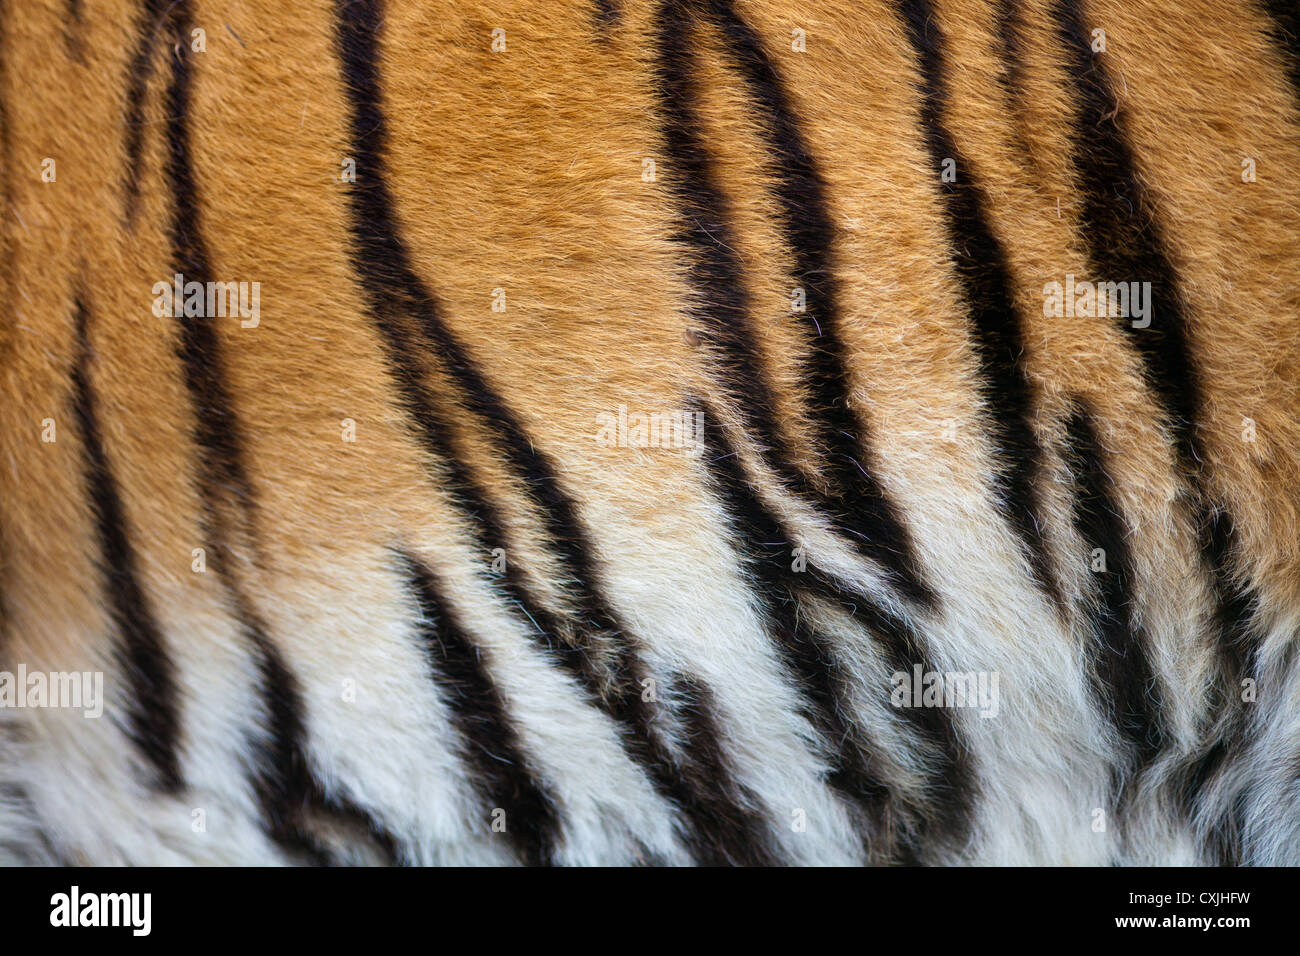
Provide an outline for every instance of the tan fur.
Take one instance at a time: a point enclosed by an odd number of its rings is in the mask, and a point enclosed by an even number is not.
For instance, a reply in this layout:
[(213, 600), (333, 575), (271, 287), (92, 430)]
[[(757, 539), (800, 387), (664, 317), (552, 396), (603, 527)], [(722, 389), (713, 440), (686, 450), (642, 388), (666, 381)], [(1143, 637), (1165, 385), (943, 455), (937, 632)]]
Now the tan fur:
[[(256, 684), (216, 574), (191, 572), (192, 549), (206, 546), (191, 432), (195, 416), (175, 352), (174, 320), (151, 315), (152, 283), (170, 280), (164, 51), (147, 86), (140, 205), (133, 224), (124, 222), (125, 86), (140, 13), (135, 3), (86, 3), (73, 42), (63, 3), (6, 1), (0, 10), (5, 318), (0, 329), (0, 668), (108, 671), (110, 721), (88, 722), (55, 710), (20, 715), (27, 747), (118, 807), (103, 820), (134, 820), (135, 834), (107, 834), (90, 818), (58, 836), (68, 857), (115, 862), (272, 858), (270, 848), (237, 852), (187, 843), (189, 809), (228, 800), (230, 828), (254, 814), (250, 798), (221, 791), (242, 760), (231, 726), (247, 719)], [(769, 745), (816, 806), (818, 764), (765, 722), (797, 708), (775, 676), (702, 467), (682, 452), (603, 447), (593, 441), (600, 412), (677, 410), (687, 395), (716, 397), (676, 229), (654, 77), (656, 3), (627, 2), (615, 27), (598, 28), (589, 2), (389, 3), (380, 45), (389, 181), (415, 269), (437, 293), (443, 318), (561, 476), (595, 542), (608, 590), (654, 662), (698, 668), (718, 685), (742, 772), (760, 790)], [(400, 637), (408, 612), (386, 562), (391, 547), (411, 548), (447, 581), (491, 668), (529, 667), (522, 625), (483, 582), (493, 555), (479, 553), (404, 415), (349, 257), (347, 190), (338, 173), (351, 148), (330, 3), (194, 2), (193, 23), (206, 29), (207, 52), (192, 55), (191, 148), (214, 279), (261, 282), (261, 324), (215, 321), (256, 505), (233, 544), (233, 569), (303, 686), (319, 776), (404, 830), (427, 826), (430, 817), (372, 779), (429, 780), (417, 802), (451, 808), (430, 860), (465, 863), (492, 844), (457, 784), (441, 707), (424, 685), (419, 650)], [(1081, 779), (1103, 781), (1104, 736), (1069, 724), (1084, 692), (1047, 680), (1082, 655), (1075, 631), (1031, 585), (1019, 542), (987, 498), (990, 457), (965, 306), (947, 249), (941, 193), (919, 127), (918, 70), (894, 5), (878, 0), (737, 3), (781, 73), (828, 190), (854, 404), (872, 425), (879, 478), (912, 528), (923, 569), (943, 590), (944, 614), (922, 620), (943, 662), (991, 662), (1029, 691), (1008, 706), (1019, 728), (1058, 721), (1079, 751), (1060, 755), (1049, 738), (1021, 745), (976, 719), (965, 722), (982, 772), (1022, 796), (1067, 766)], [(1237, 522), (1240, 577), (1260, 595), (1259, 632), (1284, 694), (1300, 622), (1300, 212), (1300, 114), (1280, 55), (1252, 4), (1089, 1), (1088, 16), (1104, 29), (1143, 184), (1155, 201), (1184, 294), (1192, 355), (1204, 387), (1205, 486)], [(1211, 599), (1189, 516), (1174, 503), (1182, 476), (1122, 332), (1095, 319), (1042, 317), (1042, 283), (1087, 272), (1069, 142), (1072, 101), (1047, 2), (1023, 2), (1024, 96), (1005, 96), (995, 3), (934, 0), (948, 43), (948, 127), (990, 197), (988, 217), (1009, 258), (1046, 464), (1040, 499), (1045, 533), (1067, 598), (1087, 591), (1086, 554), (1070, 523), (1070, 483), (1057, 449), (1073, 397), (1090, 403), (1132, 537), (1140, 617), (1156, 635), (1156, 669), (1183, 691), (1169, 700), (1174, 738), (1186, 752), (1205, 729), (1212, 643), (1202, 629)], [(119, 730), (123, 704), (69, 384), (76, 295), (88, 301), (99, 425), (147, 592), (175, 662), (185, 712), (182, 751), (192, 790), (159, 808)], [(696, 28), (702, 128), (728, 202), (764, 361), (796, 453), (814, 464), (800, 342), (788, 321), (793, 268), (779, 232), (758, 119), (714, 31)], [(503, 677), (525, 744), (555, 755), (546, 773), (570, 807), (602, 807), (599, 786), (566, 782), (586, 760), (636, 789), (607, 726), (556, 706), (572, 735), (555, 731), (546, 698), (568, 687), (551, 674)], [(472, 408), (453, 413), (456, 445), (503, 509), (516, 560), (548, 603), (564, 611), (566, 568), (545, 547), (537, 517)], [(999, 862), (1030, 858), (1042, 818), (1086, 835), (1091, 792), (1031, 819), (1013, 794), (980, 818), (981, 833), (953, 859)], [(776, 508), (842, 572), (901, 608), (871, 570), (775, 488), (755, 454), (743, 456)], [(407, 734), (410, 722), (428, 727), (429, 739), (405, 752), (364, 745), (368, 726)], [(455, 401), (444, 355), (422, 357), (434, 393)], [(346, 678), (370, 689), (344, 714), (337, 697)], [(880, 660), (849, 640), (853, 666), (870, 675)], [(74, 800), (50, 812), (49, 833), (76, 815)], [(729, 675), (751, 668), (755, 691), (727, 687)], [(644, 809), (644, 832), (667, 832), (658, 810)], [(1173, 835), (1150, 858), (1182, 860)], [(1242, 183), (1240, 160), (1255, 158), (1259, 181)], [(57, 182), (40, 181), (42, 158), (57, 160)], [(791, 29), (807, 31), (807, 53), (790, 50)], [(495, 27), (506, 29), (507, 51), (490, 51)], [(45, 418), (55, 419), (58, 441), (40, 441)], [(656, 159), (657, 181), (642, 181), (643, 159)], [(1242, 441), (1243, 417), (1256, 422), (1257, 441)], [(356, 443), (342, 441), (343, 419), (355, 421)]]

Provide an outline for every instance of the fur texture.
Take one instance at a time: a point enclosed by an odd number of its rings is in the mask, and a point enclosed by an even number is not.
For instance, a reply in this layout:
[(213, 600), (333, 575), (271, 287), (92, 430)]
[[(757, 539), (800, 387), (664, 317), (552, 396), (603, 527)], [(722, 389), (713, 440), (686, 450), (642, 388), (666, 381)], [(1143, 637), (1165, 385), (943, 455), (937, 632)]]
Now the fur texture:
[[(1300, 864), (1300, 217), (1295, 25), (1260, 3), (1156, 0), (567, 0), (537, 4), (312, 0), (306, 3), (4, 0), (0, 7), (4, 323), (0, 327), (0, 672), (102, 672), (104, 716), (67, 708), (0, 708), (0, 859), (50, 863)], [(1045, 287), (1068, 279), (1150, 283), (1150, 321), (1044, 312)], [(155, 284), (185, 280), (259, 283), (258, 317), (154, 314)], [(895, 707), (895, 673), (995, 674), (997, 715), (965, 707)], [(702, 414), (694, 449), (599, 440), (618, 411)]]

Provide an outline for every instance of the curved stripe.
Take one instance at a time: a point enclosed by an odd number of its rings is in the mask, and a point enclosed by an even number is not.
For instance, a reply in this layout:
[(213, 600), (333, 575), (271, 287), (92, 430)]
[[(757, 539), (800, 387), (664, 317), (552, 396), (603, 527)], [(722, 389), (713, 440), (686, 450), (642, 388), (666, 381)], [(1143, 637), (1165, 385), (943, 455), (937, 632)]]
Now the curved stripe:
[(1057, 0), (1055, 13), (1064, 47), (1078, 111), (1072, 130), (1074, 163), (1082, 205), (1079, 233), (1086, 247), (1092, 281), (1121, 282), (1138, 281), (1151, 282), (1149, 328), (1134, 328), (1130, 318), (1116, 319), (1128, 342), (1138, 352), (1147, 383), (1159, 404), (1164, 424), (1170, 429), (1180, 463), (1194, 475), (1203, 459), (1194, 430), (1200, 406), (1200, 386), (1192, 361), (1175, 271), (1167, 255), (1161, 229), (1138, 178), (1134, 157), (1123, 127), (1124, 117), (1102, 63), (1092, 54), (1090, 33), (1077, 0)]
[(1135, 604), (1132, 592), (1133, 562), (1127, 538), (1128, 531), (1090, 413), (1076, 400), (1076, 410), (1066, 422), (1067, 447), (1064, 454), (1075, 482), (1073, 523), (1089, 552), (1101, 551), (1105, 562), (1104, 570), (1094, 571), (1099, 599), (1084, 613), (1092, 639), (1093, 684), (1101, 711), (1108, 714), (1119, 733), (1132, 747), (1137, 759), (1137, 772), (1150, 763), (1164, 746), (1168, 735), (1163, 716), (1164, 692), (1153, 669), (1146, 634), (1134, 616)]
[[(560, 558), (573, 577), (568, 596), (573, 603), (581, 645), (571, 644), (562, 636), (572, 631), (533, 594), (516, 560), (507, 562), (501, 586), (533, 626), (528, 632), (540, 652), (576, 680), (588, 702), (613, 719), (625, 754), (644, 771), (660, 796), (681, 811), (689, 847), (703, 863), (761, 863), (773, 861), (762, 832), (745, 832), (739, 845), (731, 844), (709, 807), (713, 794), (734, 790), (732, 782), (693, 778), (684, 770), (709, 763), (691, 750), (699, 744), (688, 740), (686, 768), (677, 764), (652, 724), (652, 713), (638, 691), (648, 672), (624, 626), (605, 599), (590, 537), (547, 454), (535, 446), (505, 401), (490, 385), (440, 315), (436, 298), (412, 267), (385, 176), (388, 135), (380, 85), (377, 38), (383, 19), (378, 0), (338, 0), (336, 10), (338, 47), (349, 106), (352, 151), (357, 159), (357, 181), (349, 191), (354, 267), (398, 388), (399, 402), (417, 428), (424, 447), (446, 468), (447, 489), (456, 508), (467, 516), (477, 545), (485, 554), (497, 546), (514, 553), (499, 511), (465, 460), (458, 438), (440, 410), (440, 402), (425, 383), (425, 362), (435, 355), (461, 394), (460, 404), (487, 425), (489, 437), (519, 479), (542, 521), (548, 548)], [(604, 669), (596, 663), (591, 645), (598, 640), (610, 662)]]
[[(833, 227), (826, 202), (824, 185), (801, 134), (782, 82), (755, 33), (725, 1), (702, 5), (693, 0), (665, 0), (660, 10), (656, 65), (662, 105), (662, 134), (681, 220), (680, 240), (692, 250), (690, 276), (704, 303), (697, 315), (704, 323), (702, 338), (716, 346), (713, 356), (719, 382), (771, 470), (794, 492), (817, 503), (840, 534), (869, 559), (880, 564), (893, 584), (920, 606), (935, 608), (938, 596), (924, 580), (906, 527), (875, 476), (863, 429), (849, 406), (850, 386), (845, 347), (839, 335), (838, 295), (832, 256)], [(778, 176), (776, 189), (782, 234), (794, 253), (795, 279), (805, 288), (806, 310), (802, 333), (809, 346), (809, 384), (814, 397), (812, 413), (818, 444), (828, 452), (831, 488), (818, 489), (791, 451), (787, 428), (778, 419), (774, 395), (763, 365), (742, 265), (731, 237), (730, 211), (703, 136), (695, 78), (699, 68), (691, 44), (697, 13), (706, 13), (721, 30), (730, 55), (764, 121), (768, 145)]]
[[(1032, 422), (1035, 414), (1033, 387), (1022, 360), (1025, 349), (1023, 323), (1014, 301), (1014, 284), (1006, 253), (987, 219), (990, 200), (944, 122), (948, 98), (943, 34), (927, 0), (899, 0), (900, 13), (921, 73), (921, 126), (942, 196), (944, 219), (952, 262), (965, 300), (978, 366), (980, 395), (989, 413), (997, 505), (1016, 534), (1035, 580), (1054, 607), (1064, 612), (1064, 602), (1041, 526), (1039, 492), (1043, 453)], [(943, 183), (940, 172), (946, 159), (955, 162), (956, 181)]]
[(555, 799), (529, 769), (523, 747), (500, 692), (482, 661), (477, 647), (464, 630), (429, 567), (409, 553), (400, 553), (406, 584), (420, 612), (417, 628), (435, 681), (448, 708), (461, 743), (462, 757), (471, 769), (471, 779), (485, 805), (482, 818), (486, 825), (491, 809), (505, 810), (505, 833), (520, 861), (531, 866), (553, 864), (560, 827)]
[[(1143, 188), (1125, 128), (1126, 118), (1102, 62), (1091, 53), (1091, 35), (1079, 0), (1056, 0), (1054, 10), (1060, 40), (1065, 47), (1077, 112), (1073, 129), (1073, 160), (1083, 201), (1080, 228), (1095, 281), (1149, 281), (1149, 328), (1134, 328), (1128, 318), (1117, 320), (1140, 361), (1144, 377), (1172, 439), (1174, 455), (1194, 495), (1185, 503), (1202, 544), (1202, 560), (1210, 576), (1215, 599), (1221, 676), (1213, 711), (1216, 723), (1201, 752), (1185, 764), (1178, 789), (1189, 817), (1194, 814), (1207, 780), (1223, 772), (1241, 749), (1246, 722), (1235, 683), (1254, 666), (1257, 649), (1252, 624), (1257, 595), (1237, 582), (1234, 570), (1236, 543), (1231, 516), (1212, 501), (1203, 476), (1205, 457), (1196, 429), (1201, 408), (1201, 387), (1193, 362), (1176, 272), (1167, 254), (1163, 232), (1153, 204)], [(1232, 818), (1223, 821), (1219, 841), (1219, 859), (1235, 860), (1241, 841)]]
[[(311, 830), (318, 821), (368, 837), (384, 860), (397, 861), (396, 841), (378, 822), (343, 797), (328, 795), (312, 774), (305, 747), (306, 720), (297, 681), (271, 639), (234, 569), (233, 545), (237, 543), (255, 551), (254, 511), (257, 497), (245, 470), (239, 424), (226, 380), (220, 340), (210, 316), (200, 315), (178, 318), (176, 350), (193, 410), (193, 437), (199, 453), (198, 475), (205, 539), (210, 545), (209, 560), (225, 593), (226, 602), (259, 669), (265, 719), (269, 722), (269, 743), (251, 743), (260, 758), (250, 772), (269, 836), (285, 850), (323, 864), (333, 859)], [(172, 192), (171, 255), (174, 268), (189, 280), (206, 284), (211, 278), (210, 262), (201, 224), (202, 197), (195, 180), (190, 152), (189, 107), (191, 78), (189, 36), (191, 19), (189, 0), (175, 0), (168, 9), (175, 52), (166, 98), (166, 176)]]
[(84, 465), (89, 505), (96, 521), (99, 543), (99, 567), (103, 582), (103, 592), (120, 644), (118, 654), (130, 691), (128, 705), (129, 733), (133, 743), (156, 773), (152, 785), (163, 792), (179, 793), (184, 787), (178, 756), (180, 721), (174, 669), (150, 602), (139, 579), (137, 558), (116, 480), (101, 441), (95, 397), (90, 379), (89, 311), (83, 296), (78, 294), (75, 309), (75, 350), (72, 371), (73, 409), (83, 443)]
[(800, 609), (800, 602), (811, 597), (844, 610), (874, 638), (892, 668), (910, 673), (915, 663), (931, 671), (921, 637), (902, 621), (863, 595), (844, 595), (835, 585), (810, 573), (795, 574), (786, 563), (794, 547), (780, 520), (766, 508), (747, 479), (737, 451), (715, 415), (706, 412), (705, 455), (709, 476), (720, 498), (736, 547), (757, 585), (754, 594), (765, 620), (767, 633), (778, 648), (809, 717), (827, 744), (831, 763), (827, 783), (857, 810), (868, 860), (915, 862), (918, 848), (937, 836), (958, 840), (968, 825), (974, 782), (966, 751), (950, 711), (940, 708), (908, 707), (901, 713), (933, 753), (937, 767), (928, 784), (929, 807), (911, 807), (893, 789), (877, 767), (871, 752), (877, 749), (859, 723), (850, 716), (854, 710), (852, 680), (836, 663), (831, 639), (810, 623)]

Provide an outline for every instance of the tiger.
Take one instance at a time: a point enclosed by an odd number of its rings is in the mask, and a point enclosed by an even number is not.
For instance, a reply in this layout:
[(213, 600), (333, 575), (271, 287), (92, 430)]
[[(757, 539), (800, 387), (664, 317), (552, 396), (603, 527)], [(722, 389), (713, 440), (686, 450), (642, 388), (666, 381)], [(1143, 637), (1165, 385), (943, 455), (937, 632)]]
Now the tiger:
[(1294, 865), (1300, 861), (1300, 20), (1286, 0), (476, 0), (2, 0), (0, 18), (4, 318), (0, 338), (0, 861), (23, 865), (814, 866)]

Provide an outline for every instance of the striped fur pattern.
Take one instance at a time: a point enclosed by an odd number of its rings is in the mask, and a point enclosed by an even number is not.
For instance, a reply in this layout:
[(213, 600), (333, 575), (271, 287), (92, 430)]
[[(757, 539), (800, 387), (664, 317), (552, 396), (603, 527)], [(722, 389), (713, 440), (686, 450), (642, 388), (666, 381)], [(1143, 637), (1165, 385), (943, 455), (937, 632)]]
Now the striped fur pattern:
[[(1300, 864), (1300, 61), (1294, 5), (1257, 0), (560, 0), (543, 4), (425, 0), (273, 0), (1, 0), (0, 59), (4, 322), (0, 326), (0, 672), (102, 673), (103, 717), (66, 707), (0, 706), (0, 860), (33, 863), (747, 864)], [(1147, 283), (1146, 317), (1047, 313), (1048, 286), (1068, 280)], [(155, 313), (155, 288), (183, 281), (259, 283), (257, 316)], [(996, 708), (897, 705), (900, 675), (971, 674), (996, 679)], [(681, 448), (599, 438), (619, 410), (632, 415), (690, 411), (698, 429)]]

